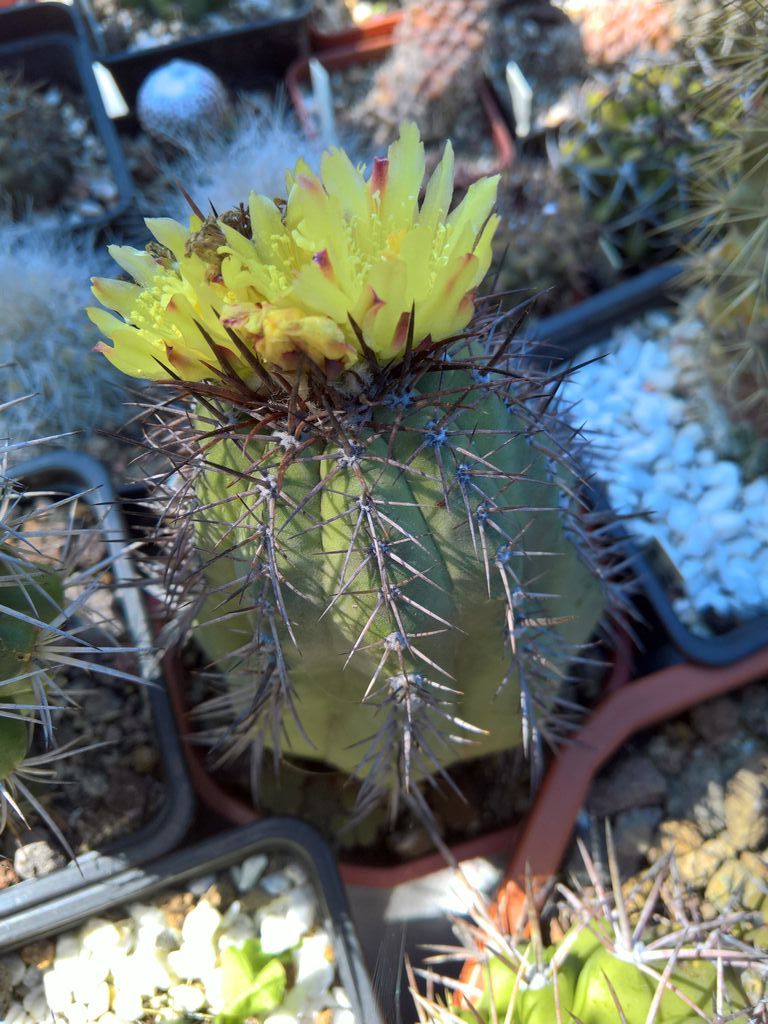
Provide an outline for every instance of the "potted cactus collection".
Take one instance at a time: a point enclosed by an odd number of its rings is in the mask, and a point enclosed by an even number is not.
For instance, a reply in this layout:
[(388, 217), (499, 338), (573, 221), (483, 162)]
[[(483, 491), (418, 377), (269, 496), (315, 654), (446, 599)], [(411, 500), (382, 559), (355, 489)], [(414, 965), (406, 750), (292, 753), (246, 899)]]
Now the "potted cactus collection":
[[(166, 5), (77, 0), (0, 12), (0, 93), (6, 91), (0, 258), (8, 285), (0, 299), (0, 357), (7, 386), (0, 409), (0, 1018), (9, 1023), (372, 1024), (391, 1019), (423, 1024), (762, 1024), (767, 1020), (768, 756), (764, 741), (768, 567), (765, 310), (765, 0), (737, 0), (705, 12), (686, 4), (402, 0), (394, 11), (363, 4)], [(63, 54), (83, 76), (118, 191), (92, 218), (73, 216), (70, 195), (87, 202), (80, 158), (58, 144), (79, 116)], [(341, 887), (346, 884), (362, 941), (357, 940)]]

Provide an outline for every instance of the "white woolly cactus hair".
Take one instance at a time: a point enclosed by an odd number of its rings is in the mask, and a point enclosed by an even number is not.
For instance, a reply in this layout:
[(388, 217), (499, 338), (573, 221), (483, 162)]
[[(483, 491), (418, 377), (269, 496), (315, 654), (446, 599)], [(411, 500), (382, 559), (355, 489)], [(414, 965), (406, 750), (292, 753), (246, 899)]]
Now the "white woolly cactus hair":
[[(115, 427), (126, 419), (123, 398), (125, 381), (104, 359), (90, 352), (89, 336), (95, 345), (98, 335), (82, 312), (90, 297), (89, 286), (92, 258), (83, 245), (30, 230), (28, 225), (1, 223), (0, 234), (0, 344), (4, 405), (0, 407), (0, 436), (15, 448), (6, 452), (6, 458), (13, 462), (21, 444), (30, 439)], [(82, 436), (61, 442), (82, 446)], [(14, 401), (28, 395), (27, 401)]]
[[(292, 169), (301, 157), (314, 171), (318, 170), (323, 146), (319, 140), (307, 140), (282, 100), (257, 106), (247, 97), (241, 99), (230, 138), (223, 141), (219, 134), (199, 144), (192, 153), (173, 167), (173, 177), (179, 180), (188, 194), (205, 211), (212, 205), (219, 212), (235, 208), (253, 192), (269, 196), (285, 195), (285, 169)], [(168, 214), (185, 223), (189, 217), (189, 206), (181, 193), (177, 193)]]

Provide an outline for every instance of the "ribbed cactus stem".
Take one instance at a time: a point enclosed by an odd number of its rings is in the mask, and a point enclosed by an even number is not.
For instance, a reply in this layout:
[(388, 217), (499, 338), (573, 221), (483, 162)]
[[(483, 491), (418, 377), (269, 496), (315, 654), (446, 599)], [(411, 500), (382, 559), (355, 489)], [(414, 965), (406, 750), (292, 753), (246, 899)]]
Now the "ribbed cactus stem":
[(28, 749), (28, 726), (24, 721), (0, 715), (0, 783), (9, 779), (22, 765), (27, 755)]
[(272, 439), (258, 442), (232, 437), (210, 448), (196, 486), (200, 507), (196, 536), (210, 594), (196, 634), (214, 664), (228, 668), (235, 707), (252, 712), (245, 725), (285, 752), (322, 760), (354, 775), (401, 782), (439, 772), (444, 764), (512, 747), (521, 741), (521, 718), (530, 727), (554, 708), (560, 687), (605, 610), (602, 590), (563, 527), (576, 511), (562, 495), (575, 481), (566, 468), (553, 476), (547, 461), (558, 449), (545, 430), (513, 415), (494, 384), (458, 369), (424, 374), (414, 387), (381, 396), (361, 423), (359, 409), (333, 434), (296, 440), (276, 431)]

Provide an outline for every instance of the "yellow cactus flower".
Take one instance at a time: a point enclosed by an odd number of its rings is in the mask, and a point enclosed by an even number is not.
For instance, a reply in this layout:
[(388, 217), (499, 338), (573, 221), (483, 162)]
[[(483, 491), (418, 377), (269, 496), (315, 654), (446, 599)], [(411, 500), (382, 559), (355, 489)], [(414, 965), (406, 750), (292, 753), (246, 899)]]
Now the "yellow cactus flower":
[(189, 230), (171, 220), (148, 220), (147, 226), (170, 255), (157, 257), (125, 247), (111, 247), (112, 256), (138, 283), (94, 279), (93, 292), (102, 304), (118, 313), (122, 320), (100, 309), (89, 309), (91, 319), (114, 345), (98, 347), (119, 369), (136, 377), (167, 378), (169, 368), (183, 379), (198, 380), (211, 375), (212, 344), (226, 350), (230, 361), (242, 362), (234, 336), (267, 366), (291, 371), (306, 357), (331, 376), (363, 358), (356, 326), (368, 350), (383, 364), (402, 358), (411, 330), (415, 347), (426, 340), (440, 341), (464, 330), (474, 313), (474, 292), (488, 270), (498, 217), (492, 213), (499, 176), (475, 182), (455, 210), (449, 213), (453, 192), (453, 151), (449, 142), (418, 203), (425, 170), (424, 147), (415, 124), (405, 123), (386, 158), (375, 159), (369, 179), (340, 148), (324, 153), (318, 178), (302, 160), (287, 178), (288, 198), (284, 205), (252, 192), (248, 205), (250, 232), (221, 219), (214, 225), (192, 216)]

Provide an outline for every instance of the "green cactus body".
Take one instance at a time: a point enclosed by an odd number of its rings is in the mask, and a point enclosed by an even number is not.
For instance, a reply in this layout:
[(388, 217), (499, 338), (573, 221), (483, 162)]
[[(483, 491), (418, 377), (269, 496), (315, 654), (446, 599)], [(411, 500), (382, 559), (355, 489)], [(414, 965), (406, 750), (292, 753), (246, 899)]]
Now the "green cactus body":
[[(279, 490), (274, 484), (275, 470), (285, 455), (285, 438), (243, 445), (229, 438), (206, 452), (208, 467), (195, 484), (202, 510), (198, 517), (197, 540), (210, 592), (196, 634), (212, 662), (231, 669), (231, 687), (253, 687), (255, 669), (242, 671), (255, 635), (266, 634), (268, 658), (285, 660), (300, 720), (285, 717), (283, 750), (328, 762), (349, 773), (365, 775), (370, 765), (360, 746), (378, 732), (384, 706), (409, 701), (407, 683), (416, 683), (415, 707), (402, 713), (421, 715), (425, 750), (417, 775), (427, 774), (440, 763), (516, 746), (520, 733), (520, 680), (545, 706), (551, 706), (576, 646), (587, 642), (605, 609), (603, 592), (563, 529), (566, 513), (559, 506), (565, 472), (556, 483), (547, 465), (546, 437), (517, 422), (498, 395), (463, 372), (450, 375), (451, 388), (467, 396), (448, 414), (444, 374), (427, 373), (399, 409), (384, 403), (349, 438), (346, 452), (337, 441), (308, 447), (308, 455), (290, 462)], [(257, 578), (244, 590), (242, 583), (251, 565), (263, 564), (264, 544), (273, 544), (287, 623), (277, 626), (278, 610), (264, 612)], [(256, 465), (269, 472), (272, 481), (259, 480)], [(446, 732), (472, 743), (445, 741)], [(459, 724), (446, 731), (446, 714)], [(233, 487), (243, 493), (233, 504)], [(296, 643), (287, 638), (289, 621)]]
[(593, 217), (603, 226), (603, 239), (616, 266), (632, 268), (670, 253), (676, 243), (668, 228), (684, 217), (689, 208), (688, 187), (689, 165), (704, 129), (696, 120), (696, 98), (700, 85), (680, 66), (653, 65), (620, 74), (611, 86), (597, 85), (585, 97), (582, 116), (562, 130), (559, 148), (550, 153), (567, 180), (574, 182)]
[(28, 728), (26, 723), (18, 719), (0, 716), (0, 784), (9, 779), (22, 764), (27, 755), (28, 747)]
[[(514, 993), (513, 1024), (552, 1024), (556, 1021), (576, 1019), (582, 1024), (602, 1024), (619, 1019), (614, 994), (619, 1002), (626, 1024), (644, 1024), (653, 1001), (664, 964), (649, 963), (650, 970), (641, 968), (642, 955), (622, 957), (604, 946), (587, 930), (587, 942), (574, 944), (557, 969), (557, 1005), (555, 999), (554, 977), (550, 968), (535, 973), (531, 985), (520, 981), (514, 991), (518, 972), (497, 958), (492, 958), (488, 968), (495, 1010), (499, 1020), (504, 1019)], [(662, 1024), (682, 1024), (690, 1018), (691, 1011), (686, 999), (704, 1011), (711, 1006), (717, 982), (716, 966), (710, 961), (695, 960), (690, 962), (682, 961), (675, 967), (661, 996), (654, 1020)], [(483, 1020), (493, 1020), (486, 981), (483, 994), (475, 1006)], [(732, 1008), (737, 1009), (746, 1006), (743, 995), (731, 982), (729, 989)], [(550, 946), (544, 951), (543, 962), (549, 965), (558, 953), (558, 946)], [(560, 1017), (555, 1013), (558, 1005)]]
[[(22, 704), (32, 696), (32, 684), (27, 676), (34, 663), (35, 650), (45, 626), (51, 623), (61, 611), (63, 599), (63, 585), (59, 574), (18, 560), (0, 548), (0, 677), (4, 701), (16, 701)], [(24, 615), (24, 620), (9, 612)]]

